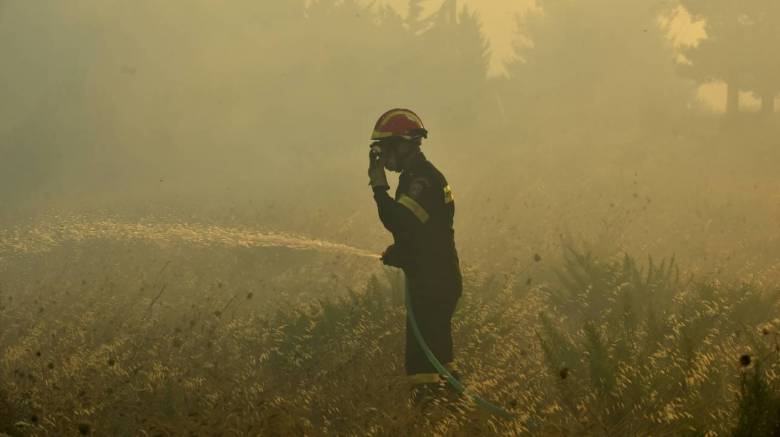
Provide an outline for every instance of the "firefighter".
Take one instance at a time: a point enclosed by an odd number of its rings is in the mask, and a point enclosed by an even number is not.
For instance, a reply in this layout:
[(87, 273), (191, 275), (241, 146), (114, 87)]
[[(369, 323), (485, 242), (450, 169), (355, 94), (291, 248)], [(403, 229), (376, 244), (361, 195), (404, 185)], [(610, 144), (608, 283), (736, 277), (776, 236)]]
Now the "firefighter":
[[(393, 234), (393, 243), (384, 252), (381, 259), (385, 265), (401, 268), (405, 274), (411, 298), (410, 304), (423, 338), (435, 356), (453, 374), (453, 346), (451, 322), (458, 300), (462, 292), (462, 280), (454, 238), (453, 221), (455, 206), (452, 191), (445, 178), (421, 151), (421, 143), (428, 133), (419, 117), (409, 109), (393, 109), (382, 115), (377, 122), (371, 137), (374, 142), (371, 147), (368, 173), (380, 219), (386, 229)], [(442, 394), (445, 389), (445, 381), (428, 360), (413, 334), (410, 323), (407, 317), (405, 355), (405, 369), (410, 385), (412, 403), (420, 405)], [(394, 197), (390, 197), (385, 169), (401, 173)]]

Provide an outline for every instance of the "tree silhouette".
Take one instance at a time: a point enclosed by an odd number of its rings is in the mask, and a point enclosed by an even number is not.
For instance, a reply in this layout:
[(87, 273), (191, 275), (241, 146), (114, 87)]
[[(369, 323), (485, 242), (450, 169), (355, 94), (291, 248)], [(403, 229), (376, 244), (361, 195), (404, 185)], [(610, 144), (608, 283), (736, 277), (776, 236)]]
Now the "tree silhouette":
[(758, 1), (751, 18), (746, 25), (749, 29), (748, 40), (748, 46), (754, 49), (746, 51), (755, 55), (751, 67), (747, 67), (748, 73), (746, 88), (752, 91), (762, 99), (761, 113), (768, 114), (775, 112), (775, 100), (780, 90), (780, 56), (774, 55), (773, 51), (780, 47), (780, 2), (774, 1)]
[(682, 0), (681, 3), (696, 20), (706, 20), (706, 28), (707, 38), (697, 45), (684, 50), (685, 57), (690, 61), (690, 65), (685, 69), (685, 73), (702, 82), (720, 80), (728, 84), (727, 113), (732, 114), (739, 110), (739, 90), (750, 90), (762, 97), (762, 112), (773, 112), (775, 97), (780, 89), (780, 66), (776, 56), (769, 55), (766, 50), (775, 49), (780, 41), (780, 6), (777, 2), (769, 0), (749, 0), (737, 2), (726, 0)]
[(467, 127), (473, 120), (486, 83), (490, 52), (488, 43), (483, 33), (478, 15), (466, 7), (459, 9), (456, 0), (445, 0), (437, 11), (425, 20), (430, 26), (417, 38), (415, 59), (415, 75), (436, 112), (443, 115), (443, 120), (451, 126)]
[(521, 116), (538, 117), (550, 120), (562, 117), (583, 120), (589, 117), (595, 122), (612, 125), (614, 117), (632, 117), (637, 124), (653, 115), (664, 116), (674, 107), (681, 108), (689, 88), (676, 74), (673, 49), (664, 29), (659, 23), (659, 17), (670, 12), (666, 7), (654, 2), (651, 6), (641, 0), (539, 0), (540, 10), (518, 18), (518, 35), (514, 42), (515, 58), (506, 64), (510, 79), (509, 90), (516, 113), (518, 108)]
[(411, 32), (416, 35), (422, 32), (425, 28), (425, 22), (422, 17), (423, 7), (424, 0), (409, 0), (408, 5), (408, 12), (406, 20), (408, 26)]

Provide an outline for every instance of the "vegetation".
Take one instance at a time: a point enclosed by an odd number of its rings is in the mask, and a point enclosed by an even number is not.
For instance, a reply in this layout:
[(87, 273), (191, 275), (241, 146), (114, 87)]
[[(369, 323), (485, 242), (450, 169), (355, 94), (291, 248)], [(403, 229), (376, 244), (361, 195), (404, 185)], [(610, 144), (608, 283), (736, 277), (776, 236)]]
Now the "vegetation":
[(700, 81), (723, 80), (729, 85), (727, 111), (732, 114), (739, 110), (739, 92), (744, 89), (754, 92), (761, 100), (761, 113), (770, 114), (775, 113), (775, 99), (780, 89), (780, 82), (777, 78), (780, 71), (780, 63), (772, 57), (767, 58), (761, 50), (750, 53), (743, 49), (749, 46), (757, 47), (765, 41), (776, 40), (779, 36), (776, 22), (780, 15), (780, 9), (776, 4), (759, 0), (748, 1), (737, 4), (726, 1), (683, 0), (679, 2), (698, 20), (706, 20), (706, 31), (709, 37), (696, 46), (687, 48), (686, 53), (688, 60), (686, 72)]
[[(377, 271), (359, 291), (324, 291), (292, 305), (270, 305), (266, 297), (272, 290), (242, 288), (252, 283), (227, 264), (251, 255), (213, 248), (206, 253), (219, 258), (222, 271), (211, 271), (212, 279), (194, 276), (209, 261), (195, 249), (183, 250), (139, 243), (87, 241), (14, 261), (14, 269), (3, 271), (0, 303), (0, 389), (7, 404), (0, 430), (13, 435), (75, 434), (118, 435), (150, 434), (371, 435), (429, 434), (638, 435), (764, 435), (778, 426), (778, 308), (780, 289), (752, 282), (721, 283), (715, 278), (692, 279), (671, 260), (638, 262), (629, 255), (604, 260), (568, 245), (559, 262), (535, 257), (524, 272), (488, 276), (466, 268), (466, 288), (454, 321), (458, 365), (468, 387), (517, 414), (513, 421), (492, 417), (463, 400), (417, 412), (408, 405), (402, 362), (404, 317), (401, 278), (396, 270)], [(255, 262), (281, 255), (287, 249), (259, 249)], [(36, 282), (24, 279), (43, 264), (49, 268)], [(555, 279), (533, 283), (526, 277), (554, 273)], [(230, 270), (236, 276), (221, 279)]]

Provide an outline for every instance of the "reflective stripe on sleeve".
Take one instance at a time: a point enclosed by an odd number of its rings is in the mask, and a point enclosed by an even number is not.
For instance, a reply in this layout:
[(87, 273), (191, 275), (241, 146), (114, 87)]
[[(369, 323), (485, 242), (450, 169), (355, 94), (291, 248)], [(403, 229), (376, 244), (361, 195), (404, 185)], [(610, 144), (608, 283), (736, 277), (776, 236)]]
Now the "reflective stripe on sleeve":
[(429, 218), (429, 214), (417, 201), (410, 197), (404, 194), (399, 197), (398, 203), (404, 206), (412, 212), (422, 223), (426, 223)]
[(438, 373), (420, 373), (407, 376), (407, 380), (410, 384), (414, 385), (419, 384), (424, 384), (437, 383), (441, 381), (440, 377)]
[(448, 184), (443, 190), (444, 190), (444, 198), (445, 204), (451, 203), (455, 200), (454, 199), (451, 188)]

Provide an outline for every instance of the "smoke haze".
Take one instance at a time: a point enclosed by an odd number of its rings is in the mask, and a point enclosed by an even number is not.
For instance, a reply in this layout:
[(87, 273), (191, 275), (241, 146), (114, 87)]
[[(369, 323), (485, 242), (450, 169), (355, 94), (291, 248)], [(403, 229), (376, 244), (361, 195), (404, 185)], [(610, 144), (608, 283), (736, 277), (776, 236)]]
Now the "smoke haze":
[[(541, 250), (567, 230), (609, 240), (612, 245), (669, 253), (702, 251), (722, 238), (761, 241), (776, 237), (776, 114), (760, 114), (743, 105), (740, 112), (721, 114), (699, 99), (699, 88), (728, 80), (709, 58), (694, 75), (691, 59), (703, 43), (681, 44), (672, 37), (686, 3), (637, 8), (630, 2), (571, 2), (510, 9), (500, 4), (461, 5), (453, 1), (370, 6), (356, 2), (209, 2), (112, 1), (28, 2), (5, 0), (0, 25), (0, 52), (3, 56), (0, 122), (3, 216), (11, 217), (51, 210), (119, 212), (123, 214), (167, 213), (225, 218), (333, 238), (376, 249), (381, 245), (363, 169), (368, 135), (377, 115), (394, 106), (410, 107), (421, 114), (432, 135), (423, 150), (447, 173), (458, 196), (457, 230), (465, 259), (498, 261), (514, 250)], [(515, 43), (511, 56), (499, 56), (507, 74), (494, 75), (485, 27), (492, 30), (498, 11), (518, 15), (511, 35), (502, 35)], [(706, 14), (695, 11), (684, 20), (706, 23)], [(762, 93), (746, 81), (739, 91)], [(747, 59), (740, 68), (750, 77), (752, 65)], [(769, 52), (774, 41), (769, 34), (764, 42)], [(682, 238), (697, 240), (679, 248)], [(515, 235), (510, 243), (500, 232)]]
[[(538, 0), (534, 1), (354, 0), (0, 0), (0, 433), (71, 435), (198, 434), (371, 435), (593, 435), (727, 435), (738, 426), (778, 431), (780, 403), (767, 384), (778, 385), (780, 245), (780, 6), (777, 0)], [(455, 233), (465, 290), (453, 324), (456, 349), (470, 389), (518, 413), (515, 422), (473, 417), (467, 406), (437, 425), (409, 418), (401, 383), (404, 332), (403, 277), (375, 259), (392, 241), (379, 219), (367, 178), (369, 136), (379, 115), (398, 106), (418, 113), (430, 133), (421, 150), (446, 176), (456, 202)], [(753, 413), (763, 398), (777, 421)]]

